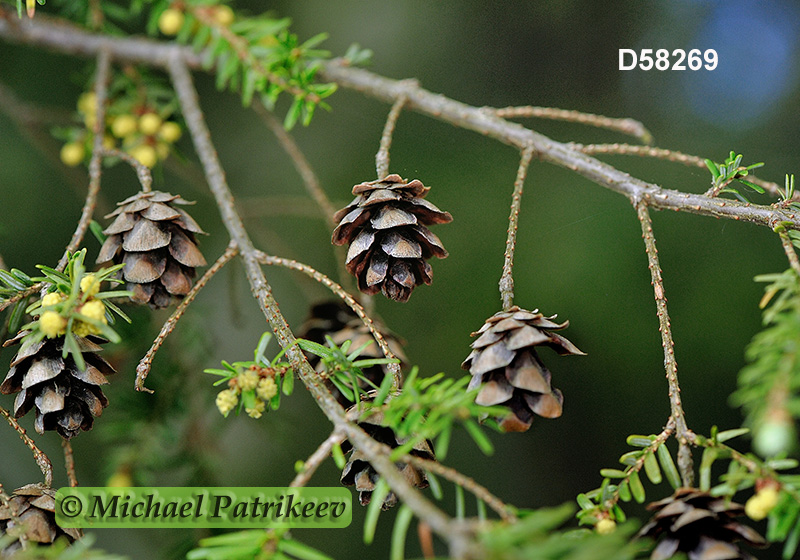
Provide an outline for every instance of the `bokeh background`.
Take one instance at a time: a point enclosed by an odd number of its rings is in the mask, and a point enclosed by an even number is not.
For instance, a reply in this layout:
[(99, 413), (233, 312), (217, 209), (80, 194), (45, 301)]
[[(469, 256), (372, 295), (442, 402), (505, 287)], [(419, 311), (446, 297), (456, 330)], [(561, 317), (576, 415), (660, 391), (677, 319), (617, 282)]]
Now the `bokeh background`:
[[(268, 9), (292, 19), (301, 40), (322, 31), (331, 34), (324, 47), (339, 55), (354, 41), (375, 52), (370, 70), (394, 78), (418, 78), (424, 87), (476, 106), (541, 105), (639, 119), (654, 133), (656, 145), (722, 161), (731, 149), (744, 154), (746, 163), (767, 162), (758, 175), (780, 183), (800, 166), (796, 144), (800, 118), (798, 6), (793, 1), (718, 1), (404, 2), (240, 1), (235, 6), (253, 14)], [(521, 508), (558, 505), (600, 484), (599, 468), (616, 466), (628, 434), (659, 432), (670, 413), (655, 308), (638, 221), (627, 199), (564, 170), (534, 162), (525, 186), (515, 270), (516, 304), (571, 320), (567, 334), (588, 357), (543, 356), (566, 400), (562, 419), (536, 421), (528, 434), (492, 435), (495, 455), (483, 457), (463, 433), (456, 433), (448, 462)], [(108, 351), (120, 370), (108, 392), (112, 403), (94, 431), (74, 439), (78, 477), (83, 485), (103, 485), (121, 462), (134, 458), (147, 467), (133, 474), (139, 484), (180, 485), (198, 482), (223, 486), (267, 486), (288, 484), (296, 460), (308, 457), (330, 428), (302, 387), (276, 412), (257, 421), (244, 417), (223, 419), (213, 407), (213, 378), (201, 371), (224, 360), (248, 359), (266, 325), (252, 301), (240, 266), (230, 264), (200, 295), (156, 361), (150, 384), (156, 395), (132, 392), (134, 369), (167, 313), (134, 312), (134, 326), (122, 328), (131, 344)], [(426, 372), (460, 376), (472, 332), (500, 307), (497, 283), (502, 268), (509, 202), (519, 157), (513, 148), (407, 111), (398, 121), (390, 170), (433, 187), (428, 199), (454, 215), (454, 223), (436, 228), (451, 257), (434, 263), (434, 286), (419, 288), (405, 306), (376, 297), (376, 311), (407, 343), (407, 355)], [(778, 240), (767, 228), (681, 213), (657, 212), (653, 217), (672, 318), (683, 399), (690, 427), (700, 433), (741, 425), (741, 414), (728, 404), (748, 341), (760, 329), (758, 274), (781, 271), (787, 266)], [(85, 61), (0, 42), (0, 79), (6, 98), (0, 111), (0, 253), (7, 264), (33, 273), (35, 263), (55, 264), (73, 230), (85, 195), (86, 173), (65, 168), (57, 161), (58, 142), (38, 138), (48, 150), (35, 149), (29, 138), (48, 129), (25, 121), (8, 102), (8, 94), (42, 109), (36, 115), (69, 114), (86, 81)], [(326, 223), (319, 217), (291, 163), (265, 126), (232, 95), (217, 92), (210, 76), (197, 75), (202, 103), (227, 175), (255, 243), (267, 252), (301, 260), (335, 277), (337, 269)], [(331, 98), (332, 112), (320, 111), (310, 127), (293, 132), (337, 207), (349, 202), (351, 185), (374, 177), (374, 156), (389, 106), (342, 89)], [(212, 235), (202, 239), (202, 251), (212, 261), (228, 240), (204, 181), (190, 164), (156, 170), (156, 187), (197, 201), (193, 215)], [(716, 49), (720, 63), (715, 71), (618, 71), (619, 48)], [(138, 558), (177, 558), (201, 531), (96, 531), (102, 547)], [(361, 545), (359, 510), (349, 531), (297, 531), (297, 537), (339, 558), (385, 558), (394, 512), (383, 515), (373, 547)], [(609, 155), (608, 162), (665, 187), (700, 193), (709, 188), (709, 173), (664, 162)], [(312, 303), (328, 297), (323, 288), (288, 271), (267, 269), (276, 296), (291, 325), (299, 327)], [(12, 430), (0, 426), (0, 481), (8, 490), (41, 478), (30, 454)], [(560, 140), (586, 143), (628, 141), (622, 135), (566, 124), (528, 120), (530, 127)], [(134, 174), (119, 166), (104, 174), (102, 197), (106, 208), (137, 191)], [(50, 434), (34, 438), (53, 457), (59, 486), (65, 483), (58, 437)], [(338, 471), (328, 462), (312, 480), (317, 485), (338, 485)], [(671, 493), (665, 485), (646, 488), (654, 500)], [(179, 144), (191, 163), (196, 159), (186, 137)], [(86, 243), (93, 258), (99, 246), (91, 237)], [(13, 352), (0, 353), (3, 373)], [(445, 507), (452, 508), (453, 491), (446, 488)], [(0, 404), (11, 408), (13, 397), (1, 397)], [(408, 550), (420, 554), (413, 535)], [(32, 417), (22, 421), (32, 431)]]

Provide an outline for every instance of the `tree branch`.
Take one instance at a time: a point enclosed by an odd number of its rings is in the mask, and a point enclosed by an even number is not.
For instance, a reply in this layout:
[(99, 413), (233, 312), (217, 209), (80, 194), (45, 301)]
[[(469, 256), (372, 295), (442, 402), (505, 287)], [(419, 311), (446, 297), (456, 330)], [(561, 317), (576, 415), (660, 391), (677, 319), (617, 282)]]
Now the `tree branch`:
[(677, 364), (674, 352), (674, 343), (671, 331), (671, 325), (668, 313), (663, 281), (652, 227), (652, 223), (647, 206), (643, 201), (636, 206), (637, 213), (642, 229), (655, 298), (664, 355), (664, 362), (669, 389), (669, 396), (671, 408), (671, 418), (675, 423), (675, 436), (679, 443), (678, 464), (684, 486), (692, 486), (694, 477), (692, 457), (689, 444), (694, 440), (694, 435), (688, 428), (683, 411), (677, 374)]
[(378, 473), (384, 478), (395, 493), (422, 519), (429, 523), (433, 530), (449, 542), (451, 551), (460, 556), (468, 547), (467, 534), (460, 524), (452, 521), (447, 515), (411, 486), (394, 464), (382, 451), (382, 444), (374, 440), (361, 428), (347, 420), (343, 409), (320, 380), (297, 345), (295, 337), (280, 311), (258, 261), (258, 255), (236, 211), (233, 197), (228, 186), (201, 110), (190, 72), (180, 52), (175, 49), (168, 60), (169, 73), (196, 150), (203, 166), (211, 191), (215, 198), (225, 226), (239, 250), (253, 295), (267, 319), (280, 345), (286, 349), (286, 355), (292, 367), (330, 421), (348, 437), (361, 451)]
[(503, 310), (507, 311), (512, 307), (514, 294), (513, 263), (519, 219), (519, 214), (524, 183), (534, 150), (530, 146), (523, 149), (514, 185), (508, 231), (503, 270), (499, 284), (502, 306)]
[[(583, 153), (568, 144), (558, 142), (515, 123), (496, 116), (485, 109), (474, 107), (410, 85), (407, 80), (392, 80), (361, 69), (350, 67), (339, 59), (322, 63), (319, 74), (322, 79), (335, 82), (340, 86), (360, 91), (366, 95), (391, 103), (407, 95), (406, 108), (491, 137), (522, 150), (530, 144), (538, 158), (571, 170), (602, 186), (627, 197), (636, 203), (643, 198), (651, 208), (684, 211), (702, 215), (745, 221), (773, 228), (782, 221), (789, 222), (791, 229), (800, 229), (800, 216), (792, 211), (728, 200), (720, 200), (660, 187), (632, 177), (628, 174)], [(34, 20), (18, 20), (11, 11), (0, 7), (0, 38), (19, 43), (32, 44), (79, 56), (95, 56), (101, 49), (107, 49), (116, 60), (167, 68), (170, 58), (177, 57), (188, 67), (201, 68), (202, 53), (196, 53), (188, 47), (141, 38), (118, 38), (91, 33), (72, 25), (54, 22), (39, 16)]]

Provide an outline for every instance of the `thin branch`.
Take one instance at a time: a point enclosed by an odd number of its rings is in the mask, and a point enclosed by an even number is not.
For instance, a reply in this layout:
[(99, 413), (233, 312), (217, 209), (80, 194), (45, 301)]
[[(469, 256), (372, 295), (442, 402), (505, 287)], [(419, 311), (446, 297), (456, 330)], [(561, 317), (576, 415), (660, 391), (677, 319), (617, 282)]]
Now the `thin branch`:
[(152, 390), (144, 387), (144, 383), (149, 373), (155, 355), (163, 344), (166, 338), (174, 329), (177, 323), (199, 292), (212, 277), (229, 261), (239, 252), (232, 242), (223, 254), (209, 268), (186, 295), (170, 317), (162, 326), (161, 330), (148, 351), (138, 364), (136, 369), (135, 390), (153, 394)]
[(518, 227), (520, 206), (524, 183), (534, 150), (529, 146), (523, 150), (514, 185), (509, 222), (508, 234), (504, 256), (504, 263), (503, 270), (499, 284), (501, 299), (503, 310), (507, 311), (512, 307), (514, 294), (513, 263)]
[(72, 446), (69, 440), (62, 439), (62, 445), (64, 453), (65, 463), (65, 467), (70, 487), (77, 487), (78, 483), (76, 474), (75, 465)]
[(236, 210), (234, 200), (210, 137), (210, 132), (204, 119), (190, 72), (180, 51), (175, 50), (168, 60), (169, 71), (185, 120), (226, 228), (239, 249), (252, 292), (281, 346), (286, 349), (287, 359), (329, 420), (347, 436), (394, 491), (420, 518), (428, 522), (434, 530), (449, 542), (451, 551), (465, 551), (469, 541), (467, 529), (455, 522), (414, 488), (409, 483), (389, 458), (383, 454), (380, 443), (371, 438), (365, 431), (345, 418), (345, 412), (311, 367), (302, 351), (296, 344), (296, 339), (280, 311), (258, 261), (257, 254)]
[(282, 147), (290, 157), (296, 169), (303, 180), (306, 189), (319, 208), (322, 215), (331, 227), (335, 227), (336, 223), (333, 219), (336, 209), (322, 188), (319, 179), (292, 136), (286, 131), (282, 123), (268, 110), (261, 103), (254, 103), (253, 108), (277, 138)]
[(47, 455), (38, 448), (33, 440), (27, 435), (26, 431), (16, 420), (10, 413), (0, 406), (0, 414), (6, 419), (13, 429), (17, 432), (24, 443), (32, 452), (36, 462), (44, 476), (46, 486), (51, 488), (53, 480), (53, 471), (52, 464)]
[(329, 456), (334, 446), (343, 442), (347, 438), (340, 431), (334, 430), (309, 457), (304, 463), (301, 470), (289, 485), (289, 487), (301, 487), (306, 485), (318, 468)]
[[(256, 251), (257, 258), (262, 264), (275, 265), (294, 270), (300, 271), (325, 286), (344, 301), (347, 306), (358, 316), (373, 336), (386, 358), (394, 360), (399, 358), (392, 352), (384, 336), (376, 326), (373, 320), (355, 298), (341, 286), (322, 273), (307, 265), (293, 260), (268, 255), (260, 251)], [(393, 376), (393, 386), (399, 388), (402, 384), (402, 373), (399, 363), (391, 363), (386, 365)]]
[(545, 107), (527, 106), (490, 109), (484, 109), (501, 118), (527, 117), (572, 122), (615, 131), (637, 138), (645, 144), (650, 144), (653, 139), (652, 135), (641, 122), (628, 118), (613, 118), (571, 110), (567, 110)]
[(100, 150), (101, 156), (116, 157), (124, 161), (134, 168), (136, 172), (138, 180), (142, 188), (142, 192), (150, 192), (152, 189), (152, 174), (150, 168), (140, 162), (128, 153), (115, 149), (104, 149), (101, 144)]
[(781, 228), (779, 231), (779, 235), (781, 240), (782, 246), (792, 269), (800, 276), (800, 261), (796, 252), (791, 238), (786, 230)]
[[(406, 96), (400, 96), (394, 103), (390, 110), (381, 136), (379, 149), (375, 156), (377, 176), (381, 180), (389, 174), (390, 162), (390, 149), (396, 124), (406, 100)], [(414, 81), (410, 81), (410, 85), (418, 85)]]
[(78, 225), (66, 250), (56, 267), (57, 271), (63, 271), (69, 261), (69, 254), (78, 250), (92, 218), (96, 206), (98, 193), (100, 189), (103, 134), (107, 93), (111, 63), (111, 53), (106, 50), (101, 50), (97, 56), (97, 65), (94, 88), (96, 99), (96, 110), (94, 127), (93, 148), (89, 166), (89, 172), (90, 180), (87, 195)]
[(680, 389), (677, 376), (677, 364), (674, 352), (674, 344), (661, 270), (651, 220), (647, 206), (644, 202), (640, 202), (636, 207), (638, 217), (641, 225), (655, 297), (657, 313), (664, 352), (664, 361), (669, 390), (669, 395), (671, 410), (671, 418), (675, 423), (675, 436), (679, 443), (678, 464), (684, 486), (692, 487), (694, 477), (692, 457), (689, 445), (694, 436), (687, 426), (681, 400)]
[[(612, 144), (594, 144), (584, 145), (576, 143), (567, 144), (587, 155), (601, 154), (628, 155), (646, 157), (679, 163), (691, 167), (695, 167), (707, 170), (704, 158), (697, 156), (683, 153), (678, 151), (648, 146), (633, 145), (616, 143)], [(780, 185), (748, 174), (747, 180), (763, 188), (773, 196), (780, 197)]]
[[(418, 87), (410, 87), (406, 81), (389, 79), (362, 69), (350, 67), (340, 59), (323, 62), (318, 74), (321, 79), (334, 82), (343, 87), (357, 90), (369, 96), (392, 104), (402, 96), (407, 96), (406, 108), (485, 135), (521, 149), (531, 145), (540, 159), (571, 170), (606, 188), (623, 195), (634, 201), (645, 199), (651, 208), (685, 211), (702, 215), (745, 221), (772, 228), (786, 220), (792, 229), (800, 229), (800, 216), (790, 209), (781, 209), (729, 200), (711, 199), (707, 197), (664, 188), (632, 177), (628, 174), (583, 153), (567, 144), (554, 141), (519, 124), (497, 117), (484, 109), (467, 105)], [(60, 20), (56, 22), (44, 17), (20, 21), (7, 9), (0, 7), (0, 38), (17, 43), (32, 44), (79, 56), (94, 56), (102, 49), (108, 49), (115, 60), (166, 68), (173, 57), (192, 68), (202, 68), (203, 53), (195, 53), (191, 48), (142, 38), (120, 38), (91, 33)]]
[(756, 204), (746, 204), (732, 200), (710, 199), (702, 195), (686, 193), (661, 187), (635, 178), (626, 173), (585, 154), (567, 144), (558, 142), (513, 122), (502, 119), (486, 111), (419, 88), (411, 88), (403, 82), (382, 77), (362, 69), (348, 67), (337, 60), (324, 64), (321, 73), (322, 79), (336, 82), (340, 86), (357, 90), (366, 95), (392, 103), (403, 95), (407, 96), (406, 108), (422, 113), (462, 128), (475, 131), (522, 150), (530, 144), (538, 158), (573, 171), (604, 187), (627, 197), (632, 201), (645, 200), (651, 208), (685, 211), (707, 216), (722, 217), (754, 223), (772, 228), (782, 221), (790, 221), (792, 229), (800, 229), (800, 217), (795, 213)]
[(467, 490), (484, 502), (496, 512), (504, 521), (515, 522), (518, 520), (515, 508), (507, 504), (473, 479), (459, 472), (436, 461), (420, 457), (415, 455), (408, 454), (401, 457), (400, 460), (429, 471), (435, 473)]

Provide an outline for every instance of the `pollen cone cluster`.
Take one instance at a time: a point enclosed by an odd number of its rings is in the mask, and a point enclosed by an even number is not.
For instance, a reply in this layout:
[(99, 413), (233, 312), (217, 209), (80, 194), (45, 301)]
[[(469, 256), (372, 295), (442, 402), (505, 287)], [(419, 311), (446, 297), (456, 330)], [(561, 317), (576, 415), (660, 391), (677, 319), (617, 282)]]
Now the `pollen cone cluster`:
[(744, 507), (736, 503), (728, 502), (724, 497), (715, 497), (706, 492), (691, 488), (680, 488), (671, 496), (663, 500), (649, 504), (646, 509), (656, 512), (651, 520), (637, 534), (660, 540), (651, 555), (651, 560), (666, 560), (681, 552), (685, 553), (690, 560), (755, 560), (753, 556), (741, 550), (735, 542), (740, 541), (752, 546), (765, 546), (765, 541), (754, 529), (733, 520), (744, 513)]
[(40, 545), (47, 545), (53, 543), (58, 537), (63, 537), (70, 543), (83, 536), (82, 530), (73, 528), (62, 528), (57, 525), (55, 519), (55, 490), (36, 484), (29, 484), (14, 491), (7, 504), (0, 504), (0, 540), (7, 536), (15, 539), (5, 548), (0, 550), (0, 558), (12, 558), (23, 546), (22, 541), (34, 542)]
[(127, 284), (127, 289), (133, 292), (132, 300), (138, 303), (148, 303), (157, 309), (170, 305), (171, 296), (181, 298), (189, 292), (192, 286), (196, 267), (207, 265), (206, 261), (196, 245), (195, 234), (205, 233), (181, 206), (191, 204), (179, 196), (157, 191), (139, 193), (119, 203), (117, 209), (105, 218), (116, 218), (103, 232), (108, 236), (100, 251), (97, 262), (102, 263), (109, 261), (125, 264), (122, 275)]
[[(108, 402), (100, 387), (108, 382), (106, 376), (115, 372), (111, 365), (97, 354), (102, 349), (97, 343), (105, 340), (91, 335), (85, 338), (75, 337), (86, 366), (86, 370), (80, 370), (70, 354), (62, 358), (64, 336), (32, 342), (26, 339), (11, 361), (10, 370), (0, 386), (0, 394), (17, 394), (13, 407), (13, 413), (16, 418), (22, 417), (33, 408), (35, 412), (34, 428), (41, 434), (49, 430), (56, 430), (64, 439), (70, 439), (82, 431), (89, 431), (92, 427), (94, 418), (101, 415)], [(7, 346), (19, 343), (29, 331), (23, 331), (3, 345)]]
[(424, 199), (430, 189), (417, 179), (407, 182), (398, 175), (393, 174), (381, 179), (356, 185), (351, 192), (357, 197), (346, 207), (335, 214), (334, 219), (339, 222), (332, 235), (332, 242), (337, 245), (349, 244), (346, 265), (347, 270), (356, 277), (360, 291), (372, 295), (381, 292), (389, 299), (406, 302), (417, 285), (432, 283), (432, 269), (427, 260), (434, 256), (445, 259), (447, 253), (438, 237), (425, 226), (453, 221), (452, 216)]
[(552, 331), (566, 328), (568, 321), (561, 324), (552, 321), (553, 317), (546, 317), (537, 311), (527, 311), (515, 306), (508, 311), (497, 313), (488, 319), (480, 330), (472, 335), (478, 337), (472, 344), (473, 351), (461, 365), (473, 375), (468, 389), (480, 388), (475, 403), (485, 406), (501, 405), (511, 410), (505, 417), (497, 419), (503, 429), (508, 432), (526, 431), (531, 425), (534, 414), (548, 418), (558, 418), (562, 412), (563, 397), (561, 392), (551, 386), (551, 373), (540, 360), (536, 350), (536, 346), (549, 346), (562, 355), (570, 354), (583, 355), (581, 351), (564, 337)]
[[(330, 337), (337, 346), (341, 346), (346, 340), (351, 340), (350, 351), (354, 351), (371, 342), (359, 355), (359, 359), (384, 358), (383, 353), (367, 327), (355, 313), (340, 300), (332, 300), (313, 305), (310, 316), (298, 331), (298, 336), (323, 345), (327, 345), (326, 335)], [(375, 326), (383, 336), (392, 352), (401, 362), (401, 367), (405, 365), (407, 359), (402, 349), (402, 341), (376, 321)], [(385, 375), (390, 375), (387, 366), (378, 364), (362, 369), (363, 376), (379, 387)], [(328, 383), (328, 387), (343, 407), (351, 406), (352, 402), (339, 392), (332, 384)], [(319, 357), (309, 353), (307, 356), (311, 365), (319, 372), (323, 372), (324, 366)], [(371, 389), (363, 384), (359, 386), (366, 391)]]
[[(346, 486), (354, 486), (359, 493), (359, 502), (364, 506), (369, 504), (374, 490), (381, 477), (368, 461), (359, 448), (352, 446), (348, 440), (341, 446), (344, 452), (352, 451), (344, 468), (341, 477), (342, 484)], [(359, 426), (377, 441), (394, 448), (404, 444), (408, 440), (397, 437), (393, 430), (385, 425), (385, 421), (382, 412), (375, 412), (366, 419), (359, 422)], [(429, 483), (424, 472), (408, 463), (398, 461), (396, 465), (410, 485), (422, 489), (428, 487)], [(436, 460), (431, 441), (423, 440), (411, 449), (410, 454), (427, 459)], [(387, 494), (381, 509), (386, 510), (397, 505), (398, 497), (391, 491)], [(354, 406), (348, 412), (353, 412)]]

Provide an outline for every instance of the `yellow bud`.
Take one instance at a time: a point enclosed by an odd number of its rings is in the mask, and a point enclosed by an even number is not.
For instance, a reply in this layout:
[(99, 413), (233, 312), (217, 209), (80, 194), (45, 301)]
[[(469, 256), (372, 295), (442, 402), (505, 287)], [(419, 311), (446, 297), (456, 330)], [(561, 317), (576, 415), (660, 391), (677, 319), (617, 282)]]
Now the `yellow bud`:
[(261, 417), (266, 407), (265, 402), (260, 399), (256, 399), (254, 407), (245, 409), (246, 413), (252, 418), (257, 419)]
[(607, 518), (599, 520), (595, 527), (597, 533), (605, 535), (610, 534), (614, 532), (616, 528), (616, 524), (614, 520)]
[(170, 121), (166, 121), (161, 126), (158, 133), (159, 137), (164, 141), (170, 143), (176, 142), (182, 136), (182, 129), (176, 122)]
[(183, 12), (173, 8), (168, 8), (160, 15), (158, 23), (159, 30), (165, 35), (177, 35), (183, 26), (185, 19)]
[(83, 114), (92, 114), (96, 112), (97, 105), (96, 98), (96, 94), (93, 92), (85, 92), (79, 96), (77, 106), (78, 110)]
[(108, 135), (105, 135), (103, 139), (102, 144), (103, 148), (108, 150), (113, 149), (114, 149), (116, 144), (115, 140), (112, 136)]
[(277, 393), (277, 385), (274, 379), (267, 377), (259, 380), (256, 390), (256, 394), (262, 399), (266, 401), (271, 400)]
[(224, 390), (219, 393), (216, 398), (216, 405), (219, 410), (225, 417), (235, 408), (238, 403), (238, 397), (235, 391), (228, 389), (229, 390)]
[(773, 486), (765, 486), (749, 499), (745, 505), (745, 512), (748, 517), (755, 521), (760, 521), (767, 517), (767, 516), (777, 504), (779, 499), (779, 491)]
[(158, 133), (162, 123), (162, 119), (157, 114), (150, 112), (151, 113), (146, 113), (141, 116), (138, 121), (138, 129), (144, 134), (148, 136), (152, 136)]
[(125, 114), (127, 115), (121, 115), (112, 120), (111, 129), (112, 134), (118, 138), (124, 138), (136, 132), (137, 128), (137, 121), (135, 117)]
[(81, 279), (80, 286), (81, 291), (85, 293), (90, 297), (95, 296), (100, 290), (100, 283), (97, 279), (95, 275), (90, 273), (91, 274), (87, 274)]
[(157, 163), (158, 159), (155, 149), (151, 146), (142, 144), (131, 149), (128, 152), (131, 156), (145, 166), (152, 168)]
[(252, 390), (256, 388), (259, 382), (259, 377), (257, 373), (251, 370), (247, 370), (237, 376), (236, 381), (237, 384), (242, 391), (247, 391)]
[(90, 300), (82, 305), (79, 312), (87, 318), (107, 323), (107, 320), (105, 314), (105, 306), (101, 300)]
[(166, 159), (169, 155), (171, 150), (169, 144), (163, 142), (159, 142), (155, 148), (158, 158), (162, 160)]
[(219, 5), (214, 9), (213, 16), (215, 21), (218, 25), (226, 27), (232, 24), (235, 18), (235, 15), (233, 11), (229, 6), (225, 5)]
[(42, 306), (46, 307), (58, 304), (64, 299), (62, 295), (57, 292), (52, 292), (54, 293), (49, 293), (42, 297), (41, 302)]
[(97, 121), (95, 113), (89, 113), (84, 116), (84, 123), (86, 128), (91, 131), (94, 131)]
[(85, 337), (91, 334), (96, 334), (96, 329), (94, 329), (92, 325), (79, 320), (74, 320), (72, 328), (72, 333), (76, 336), (81, 337)]
[(63, 163), (71, 167), (76, 166), (83, 162), (85, 155), (85, 149), (83, 144), (79, 142), (71, 142), (64, 145), (61, 149), (60, 154), (60, 158)]
[(42, 332), (49, 338), (54, 338), (65, 333), (67, 322), (68, 321), (55, 311), (45, 311), (39, 318), (39, 325)]

